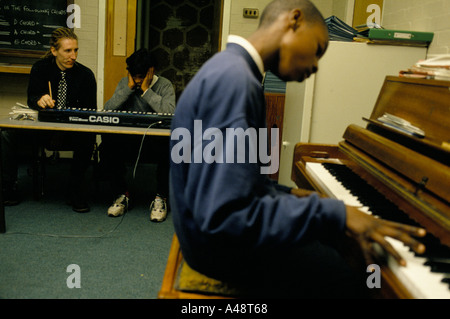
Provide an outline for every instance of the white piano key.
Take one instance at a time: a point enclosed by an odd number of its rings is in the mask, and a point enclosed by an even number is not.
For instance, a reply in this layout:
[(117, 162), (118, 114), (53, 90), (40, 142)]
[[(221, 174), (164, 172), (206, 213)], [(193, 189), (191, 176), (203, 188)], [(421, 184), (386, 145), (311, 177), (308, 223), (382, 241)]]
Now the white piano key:
[(422, 299), (446, 299), (450, 298), (450, 292), (448, 288), (448, 285), (440, 281), (444, 278), (444, 274), (431, 272), (431, 267), (424, 265), (427, 259), (423, 257), (417, 256), (406, 246), (401, 242), (392, 238), (387, 238), (387, 240), (405, 260), (408, 263), (406, 267), (399, 266), (393, 257), (388, 256), (388, 264), (391, 269), (415, 298)]
[[(446, 274), (431, 272), (430, 267), (425, 265), (426, 258), (417, 256), (406, 246), (401, 242), (395, 239), (387, 237), (387, 241), (391, 244), (407, 263), (406, 267), (400, 266), (392, 256), (387, 255), (387, 264), (397, 277), (414, 297), (418, 299), (450, 299), (450, 291), (447, 283), (440, 282)], [(370, 207), (363, 206), (355, 196), (348, 190), (326, 169), (319, 163), (306, 163), (306, 171), (316, 180), (325, 191), (328, 196), (342, 200), (348, 205), (356, 206), (362, 211), (371, 215)]]

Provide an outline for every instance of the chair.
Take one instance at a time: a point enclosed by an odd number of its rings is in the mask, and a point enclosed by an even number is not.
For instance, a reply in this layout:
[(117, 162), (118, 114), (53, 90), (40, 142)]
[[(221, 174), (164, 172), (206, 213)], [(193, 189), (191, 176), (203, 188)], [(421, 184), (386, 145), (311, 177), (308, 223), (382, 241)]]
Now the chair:
[(188, 264), (184, 260), (180, 249), (180, 245), (177, 236), (174, 234), (161, 288), (158, 294), (158, 299), (230, 299), (239, 296), (239, 291), (234, 288), (225, 282), (210, 278), (190, 268)]
[[(56, 138), (52, 138), (51, 140), (44, 143), (36, 143), (34, 147), (33, 154), (35, 154), (32, 162), (31, 173), (33, 181), (33, 196), (35, 200), (40, 200), (45, 193), (45, 183), (46, 167), (49, 162), (56, 163), (60, 158), (60, 152), (72, 152), (73, 154), (72, 148), (65, 145), (61, 139)], [(92, 157), (94, 168), (94, 175), (96, 174), (98, 165), (98, 146), (96, 142), (94, 145), (93, 157)], [(53, 153), (49, 156), (47, 156), (47, 151)]]

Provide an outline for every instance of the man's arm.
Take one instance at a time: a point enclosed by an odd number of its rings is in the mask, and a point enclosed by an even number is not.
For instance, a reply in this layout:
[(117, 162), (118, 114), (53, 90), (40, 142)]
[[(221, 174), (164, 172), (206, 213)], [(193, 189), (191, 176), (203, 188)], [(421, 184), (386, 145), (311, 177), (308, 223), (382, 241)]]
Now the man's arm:
[(42, 72), (42, 68), (35, 64), (32, 68), (30, 74), (29, 82), (27, 92), (27, 102), (28, 106), (32, 109), (38, 110), (42, 108), (50, 107), (54, 107), (54, 99), (50, 95), (50, 91), (48, 81)]
[(170, 81), (160, 77), (154, 85), (150, 88), (146, 90), (142, 97), (146, 102), (155, 112), (162, 113), (174, 113), (175, 109), (175, 92), (172, 84)]
[(120, 80), (112, 97), (105, 103), (104, 108), (106, 110), (119, 110), (133, 92), (133, 91), (128, 85), (128, 77), (125, 77)]

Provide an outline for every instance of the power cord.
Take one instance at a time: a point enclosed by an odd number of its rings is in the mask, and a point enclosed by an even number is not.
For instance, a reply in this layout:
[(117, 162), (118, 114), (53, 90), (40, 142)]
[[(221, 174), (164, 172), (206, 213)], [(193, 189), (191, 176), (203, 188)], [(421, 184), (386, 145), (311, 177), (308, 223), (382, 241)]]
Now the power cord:
[(63, 235), (53, 234), (38, 233), (26, 232), (7, 232), (3, 235), (28, 235), (45, 237), (60, 238), (101, 238), (105, 237), (110, 234), (111, 234), (116, 231), (116, 230), (123, 221), (125, 214), (120, 218), (120, 221), (114, 227), (114, 228), (107, 232), (102, 235), (97, 236), (91, 235), (67, 235), (61, 234)]
[(135, 175), (137, 167), (140, 157), (143, 146), (144, 140), (149, 129), (155, 125), (160, 124), (162, 124), (162, 121), (157, 121), (159, 122), (155, 122), (149, 125), (143, 135), (140, 146), (137, 158), (135, 164), (133, 172), (133, 180), (135, 177)]

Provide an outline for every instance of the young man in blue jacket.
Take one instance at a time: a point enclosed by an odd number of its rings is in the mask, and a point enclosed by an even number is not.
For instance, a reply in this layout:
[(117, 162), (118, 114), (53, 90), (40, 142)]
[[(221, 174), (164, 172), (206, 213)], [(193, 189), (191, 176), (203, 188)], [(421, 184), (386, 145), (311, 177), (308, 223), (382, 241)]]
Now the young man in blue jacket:
[(261, 82), (265, 71), (269, 70), (285, 81), (302, 81), (318, 70), (318, 62), (328, 47), (328, 33), (323, 17), (309, 0), (287, 1), (274, 0), (262, 13), (260, 25), (256, 32), (247, 39), (231, 35), (226, 50), (214, 56), (203, 66), (185, 89), (177, 104), (177, 113), (173, 121), (171, 147), (171, 204), (175, 228), (185, 260), (194, 269), (208, 276), (251, 289), (251, 296), (278, 297), (365, 297), (366, 280), (355, 275), (334, 247), (347, 232), (366, 242), (377, 242), (404, 263), (384, 239), (384, 236), (394, 236), (419, 251), (423, 251), (423, 246), (410, 235), (424, 235), (424, 230), (389, 223), (372, 217), (335, 199), (321, 198), (316, 194), (301, 195), (302, 191), (274, 184), (264, 173), (267, 168), (261, 155), (261, 140), (267, 137), (264, 130), (266, 126), (265, 101)]

